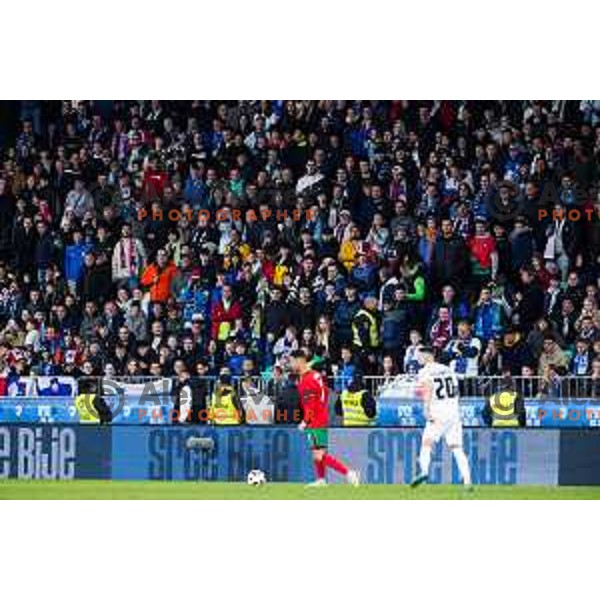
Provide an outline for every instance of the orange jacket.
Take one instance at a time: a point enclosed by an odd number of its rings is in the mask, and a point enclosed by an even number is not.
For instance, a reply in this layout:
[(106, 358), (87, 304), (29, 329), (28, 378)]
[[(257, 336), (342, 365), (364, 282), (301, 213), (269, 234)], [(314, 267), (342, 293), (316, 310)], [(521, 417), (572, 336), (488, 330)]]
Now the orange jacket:
[(151, 300), (154, 302), (166, 302), (171, 295), (171, 284), (177, 273), (177, 267), (171, 262), (161, 271), (156, 263), (151, 263), (144, 271), (141, 278), (141, 284), (149, 289)]

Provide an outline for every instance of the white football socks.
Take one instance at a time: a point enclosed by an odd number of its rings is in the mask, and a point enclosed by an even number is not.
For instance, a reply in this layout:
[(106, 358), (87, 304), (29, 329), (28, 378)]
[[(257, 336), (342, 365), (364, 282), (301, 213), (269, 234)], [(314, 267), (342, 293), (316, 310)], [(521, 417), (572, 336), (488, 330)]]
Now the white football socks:
[(462, 448), (455, 448), (453, 451), (453, 455), (459, 470), (462, 480), (465, 485), (471, 485), (471, 475), (468, 460), (464, 451)]
[(419, 463), (421, 475), (428, 475), (430, 466), (431, 456), (431, 452), (432, 452), (430, 447), (422, 447), (420, 451), (419, 458)]

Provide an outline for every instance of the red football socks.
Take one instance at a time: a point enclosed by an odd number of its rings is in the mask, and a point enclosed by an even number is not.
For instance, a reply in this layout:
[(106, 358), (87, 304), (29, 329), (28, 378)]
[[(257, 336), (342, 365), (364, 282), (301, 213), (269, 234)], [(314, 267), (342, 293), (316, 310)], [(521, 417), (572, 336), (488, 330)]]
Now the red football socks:
[(348, 472), (348, 468), (340, 461), (331, 455), (325, 454), (322, 462), (324, 466), (323, 468), (327, 467), (332, 469), (345, 476)]
[(323, 461), (321, 460), (313, 460), (316, 476), (317, 479), (324, 479), (325, 477), (325, 466)]

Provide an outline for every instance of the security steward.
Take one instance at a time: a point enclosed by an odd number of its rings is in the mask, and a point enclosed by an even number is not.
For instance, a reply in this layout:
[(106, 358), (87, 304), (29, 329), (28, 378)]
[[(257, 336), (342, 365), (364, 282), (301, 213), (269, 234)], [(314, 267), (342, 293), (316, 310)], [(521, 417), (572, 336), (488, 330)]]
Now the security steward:
[(374, 373), (376, 368), (376, 353), (380, 345), (380, 337), (379, 332), (380, 326), (377, 311), (377, 298), (370, 296), (364, 299), (363, 307), (355, 315), (351, 324), (353, 340), (352, 344), (354, 352), (360, 357), (363, 370), (367, 373)]
[(79, 386), (79, 393), (75, 399), (75, 405), (79, 418), (80, 423), (100, 424), (112, 422), (112, 413), (108, 405), (102, 396), (97, 393), (97, 384), (94, 382), (86, 382), (81, 382)]
[(336, 403), (336, 413), (342, 417), (342, 422), (344, 427), (362, 427), (369, 426), (374, 424), (377, 410), (376, 405), (376, 401), (366, 388), (363, 377), (360, 373), (355, 373), (351, 379), (347, 388), (342, 391)]
[(524, 402), (513, 386), (508, 386), (490, 395), (483, 412), (483, 419), (488, 426), (495, 427), (524, 427), (526, 423), (526, 414)]
[(239, 425), (245, 422), (245, 415), (244, 410), (232, 380), (231, 374), (229, 368), (223, 368), (221, 370), (213, 392), (211, 396), (210, 407), (210, 421), (215, 425)]

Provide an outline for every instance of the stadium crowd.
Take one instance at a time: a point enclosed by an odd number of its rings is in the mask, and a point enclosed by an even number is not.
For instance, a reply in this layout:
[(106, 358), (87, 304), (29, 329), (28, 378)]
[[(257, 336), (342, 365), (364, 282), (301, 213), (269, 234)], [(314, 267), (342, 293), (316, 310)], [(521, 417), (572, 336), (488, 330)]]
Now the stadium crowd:
[(355, 373), (388, 375), (415, 370), (415, 349), (424, 340), (461, 375), (542, 375), (548, 383), (565, 374), (600, 376), (600, 196), (597, 189), (600, 154), (600, 101), (427, 102), (397, 101), (203, 101), (22, 102), (18, 131), (0, 147), (0, 370), (5, 378), (16, 375), (218, 375), (225, 367), (232, 376), (284, 372), (292, 352), (304, 347), (327, 373), (347, 380)]

